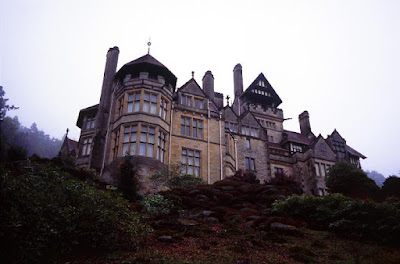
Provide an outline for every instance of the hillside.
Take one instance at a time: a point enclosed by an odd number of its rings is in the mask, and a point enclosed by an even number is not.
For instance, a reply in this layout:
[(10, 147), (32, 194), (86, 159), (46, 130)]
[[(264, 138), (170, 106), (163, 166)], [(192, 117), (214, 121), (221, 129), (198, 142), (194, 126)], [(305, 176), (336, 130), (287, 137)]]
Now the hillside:
[[(47, 210), (46, 219), (40, 232), (36, 233), (34, 226), (27, 227), (28, 222), (21, 222), (22, 226), (12, 229), (24, 228), (24, 233), (11, 233), (10, 229), (2, 229), (8, 238), (18, 235), (21, 244), (37, 243), (30, 240), (36, 237), (47, 238), (39, 245), (53, 249), (43, 258), (32, 262), (43, 263), (51, 260), (60, 263), (234, 263), (389, 263), (400, 263), (399, 245), (396, 239), (383, 242), (378, 238), (365, 236), (363, 240), (343, 232), (328, 230), (324, 224), (330, 216), (331, 204), (335, 203), (340, 207), (340, 203), (353, 204), (360, 208), (367, 206), (372, 214), (378, 215), (372, 210), (392, 208), (391, 227), (397, 228), (400, 222), (398, 212), (391, 207), (384, 207), (370, 203), (353, 201), (340, 195), (311, 202), (321, 201), (326, 204), (315, 209), (310, 205), (308, 214), (301, 217), (292, 217), (278, 212), (282, 205), (277, 206), (274, 201), (284, 201), (288, 197), (300, 191), (292, 185), (266, 185), (230, 180), (219, 181), (212, 185), (205, 185), (184, 189), (174, 189), (154, 195), (146, 195), (140, 201), (129, 203), (118, 198), (111, 187), (99, 183), (89, 174), (51, 161), (41, 162), (4, 170), (2, 175), (10, 175), (2, 178), (2, 197), (6, 197), (6, 190), (13, 190), (13, 194), (22, 194), (24, 189), (35, 195), (25, 195), (24, 209), (19, 213), (30, 212), (41, 215), (42, 210), (32, 209), (30, 205)], [(14, 212), (18, 212), (19, 196), (14, 196), (13, 200), (3, 200), (3, 204), (13, 207)], [(123, 234), (124, 228), (132, 234), (136, 234), (136, 238), (127, 244)], [(3, 227), (10, 224), (4, 222), (9, 215), (3, 210), (1, 218)], [(108, 238), (108, 243), (103, 243), (97, 233)], [(379, 213), (382, 227), (385, 223), (384, 213)], [(35, 214), (29, 214), (23, 219), (31, 221)], [(380, 230), (382, 236), (389, 238), (385, 230)], [(32, 185), (30, 179), (43, 183)], [(19, 251), (26, 253), (27, 248), (23, 247)], [(15, 182), (11, 179), (25, 179), (29, 179)], [(10, 263), (23, 263), (20, 261), (6, 261)], [(83, 239), (76, 234), (86, 234)], [(57, 198), (50, 192), (57, 191)], [(315, 217), (312, 222), (307, 215)], [(76, 198), (71, 199), (71, 190)], [(46, 241), (51, 242), (51, 246), (46, 246)], [(129, 225), (127, 221), (133, 221), (134, 225)], [(87, 241), (98, 241), (94, 245)], [(71, 211), (71, 205), (71, 201), (75, 209)], [(67, 241), (74, 237), (71, 244)], [(24, 184), (30, 184), (28, 189)], [(346, 220), (346, 214), (341, 215)], [(68, 233), (71, 228), (74, 232)], [(31, 198), (36, 200), (29, 202)]]

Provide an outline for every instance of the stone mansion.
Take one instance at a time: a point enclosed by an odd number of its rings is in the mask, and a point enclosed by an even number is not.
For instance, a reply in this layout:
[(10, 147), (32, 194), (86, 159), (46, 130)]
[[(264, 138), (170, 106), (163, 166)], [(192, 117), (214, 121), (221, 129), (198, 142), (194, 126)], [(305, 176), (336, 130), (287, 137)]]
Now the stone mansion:
[(234, 100), (232, 105), (224, 105), (223, 94), (216, 92), (214, 88), (214, 78), (211, 71), (205, 72), (201, 85), (192, 78), (180, 87), (176, 87), (177, 78), (169, 69), (149, 54), (127, 63), (117, 71), (119, 51), (118, 46), (108, 50), (100, 101), (99, 104), (80, 110), (77, 125), (81, 130), (79, 143), (66, 138), (61, 150), (62, 155), (68, 155), (74, 159), (76, 166), (96, 170), (103, 180), (111, 183), (115, 182), (114, 176), (118, 166), (125, 155), (129, 154), (141, 180), (170, 165), (181, 165), (182, 173), (201, 177), (206, 183), (212, 183), (234, 174), (236, 170), (241, 169), (254, 172), (261, 182), (265, 182), (279, 174), (291, 175), (295, 177), (306, 193), (318, 195), (326, 194), (325, 178), (328, 168), (341, 160), (360, 167), (360, 158), (367, 158), (349, 146), (344, 138), (335, 130), (326, 138), (315, 136), (310, 126), (309, 113), (305, 111), (299, 115), (300, 133), (285, 130), (283, 125), (284, 119), (283, 111), (279, 107), (282, 100), (262, 73), (244, 90), (241, 64), (238, 64), (233, 68), (234, 88)]

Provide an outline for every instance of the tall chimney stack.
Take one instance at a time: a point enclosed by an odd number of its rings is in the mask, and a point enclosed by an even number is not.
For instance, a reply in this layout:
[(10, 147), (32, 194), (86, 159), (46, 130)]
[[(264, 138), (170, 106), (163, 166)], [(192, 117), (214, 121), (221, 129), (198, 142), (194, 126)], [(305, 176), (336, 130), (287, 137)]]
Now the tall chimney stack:
[(301, 133), (302, 134), (307, 136), (308, 135), (311, 133), (312, 133), (310, 124), (309, 115), (308, 111), (303, 111), (299, 116), (300, 129)]
[(242, 68), (241, 64), (237, 64), (234, 68), (233, 70), (234, 74), (234, 91), (235, 99), (239, 97), (243, 92), (243, 81), (242, 72)]
[(99, 171), (102, 167), (105, 144), (108, 126), (107, 122), (109, 118), (110, 112), (112, 93), (113, 81), (117, 66), (119, 53), (119, 48), (115, 46), (115, 47), (109, 49), (106, 56), (106, 62), (102, 87), (101, 96), (95, 123), (95, 135), (93, 141), (93, 147), (91, 152), (90, 167)]
[(202, 87), (204, 91), (209, 98), (209, 99), (213, 100), (214, 98), (214, 78), (211, 71), (207, 71), (204, 76), (202, 80)]

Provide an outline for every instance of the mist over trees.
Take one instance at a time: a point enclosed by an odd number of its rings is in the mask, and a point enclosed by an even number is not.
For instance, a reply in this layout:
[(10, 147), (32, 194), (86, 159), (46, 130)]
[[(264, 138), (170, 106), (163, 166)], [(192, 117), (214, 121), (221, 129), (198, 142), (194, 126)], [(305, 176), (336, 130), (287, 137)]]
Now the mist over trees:
[(19, 109), (13, 105), (8, 105), (7, 103), (8, 99), (4, 98), (5, 92), (2, 86), (0, 86), (0, 161), (15, 160), (20, 160), (35, 154), (43, 158), (54, 158), (58, 153), (62, 144), (62, 141), (53, 137), (52, 138), (44, 132), (38, 129), (37, 124), (33, 123), (30, 128), (25, 127), (20, 124), (17, 116), (13, 117), (6, 117), (6, 112), (12, 110)]
[(44, 132), (38, 129), (37, 124), (33, 123), (30, 128), (25, 127), (21, 125), (17, 116), (13, 118), (7, 117), (2, 121), (0, 135), (1, 139), (1, 151), (0, 155), (1, 161), (10, 160), (17, 160), (35, 154), (43, 158), (52, 158), (57, 156), (62, 144), (62, 140), (50, 136)]
[(364, 172), (368, 175), (368, 177), (375, 181), (376, 184), (381, 188), (382, 188), (384, 181), (385, 183), (386, 177), (385, 179), (384, 175), (383, 175), (378, 172), (373, 170), (371, 171), (366, 170), (368, 171)]

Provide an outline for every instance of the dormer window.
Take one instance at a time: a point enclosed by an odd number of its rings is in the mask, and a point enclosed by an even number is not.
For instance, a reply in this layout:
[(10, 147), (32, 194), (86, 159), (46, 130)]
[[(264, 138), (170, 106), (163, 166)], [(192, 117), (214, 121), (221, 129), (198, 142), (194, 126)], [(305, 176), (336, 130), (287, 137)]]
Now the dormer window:
[(263, 80), (259, 80), (258, 85), (258, 86), (265, 87), (265, 82)]
[(300, 145), (295, 144), (291, 144), (291, 152), (303, 152), (303, 147)]
[(204, 100), (200, 98), (194, 98), (194, 107), (200, 109), (204, 109)]
[(85, 125), (85, 129), (94, 129), (95, 125), (95, 117), (91, 116), (93, 117), (87, 117), (86, 123)]
[(183, 95), (181, 97), (181, 104), (184, 105), (191, 107), (192, 105), (191, 101), (192, 97), (193, 96)]

